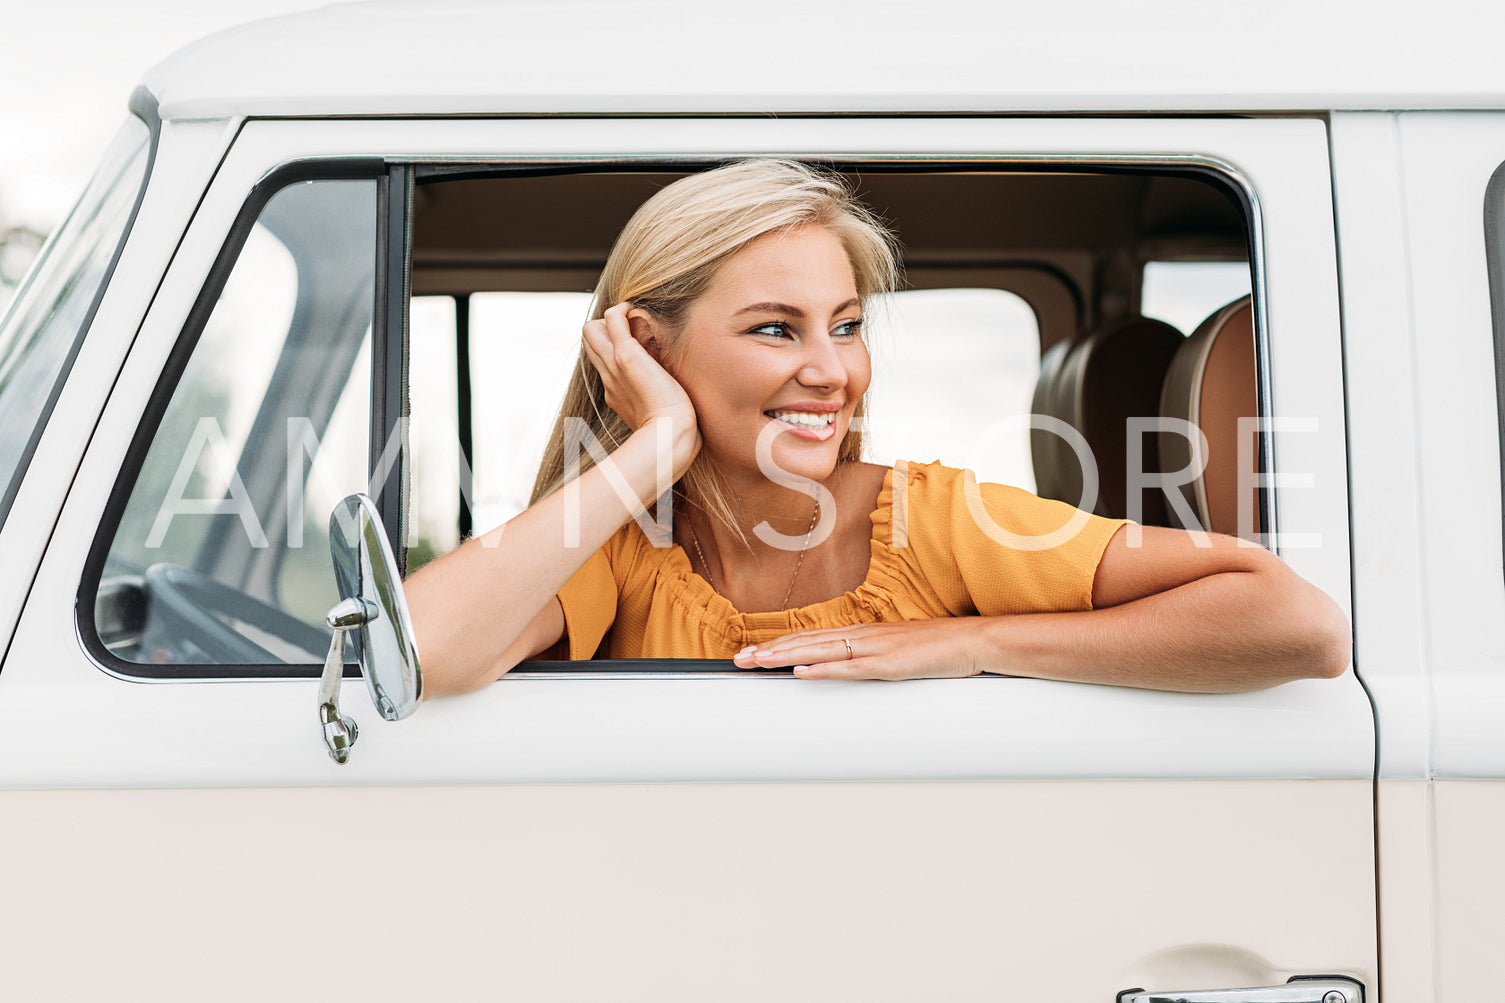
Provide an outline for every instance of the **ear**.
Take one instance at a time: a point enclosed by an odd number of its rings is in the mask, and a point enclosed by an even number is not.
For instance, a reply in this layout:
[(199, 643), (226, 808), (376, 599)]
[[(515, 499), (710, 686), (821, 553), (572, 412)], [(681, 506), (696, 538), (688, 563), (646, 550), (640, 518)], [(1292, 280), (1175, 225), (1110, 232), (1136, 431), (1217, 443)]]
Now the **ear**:
[(628, 311), (626, 315), (632, 335), (656, 361), (662, 362), (665, 331), (660, 321), (644, 308), (634, 307)]

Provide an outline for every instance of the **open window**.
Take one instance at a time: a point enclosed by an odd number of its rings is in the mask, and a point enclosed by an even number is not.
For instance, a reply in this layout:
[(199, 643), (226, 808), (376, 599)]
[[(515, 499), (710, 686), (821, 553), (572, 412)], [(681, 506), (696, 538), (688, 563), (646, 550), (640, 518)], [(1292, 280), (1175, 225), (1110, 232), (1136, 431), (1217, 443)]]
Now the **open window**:
[[(84, 634), (97, 660), (124, 674), (164, 678), (314, 675), (329, 636), (322, 616), (335, 601), (324, 523), (336, 498), (356, 490), (377, 495), (410, 570), (523, 509), (576, 352), (591, 290), (618, 231), (641, 202), (691, 167), (410, 168), (364, 161), (282, 171), (258, 187), (232, 233), (159, 385), (103, 522), (79, 606), (95, 613)], [(1112, 514), (1174, 524), (1169, 508), (1126, 509), (1125, 470), (1159, 471), (1156, 436), (1147, 430), (1133, 453), (1123, 433), (1125, 415), (1159, 419), (1162, 382), (1198, 311), (1215, 311), (1226, 291), (1251, 290), (1251, 212), (1233, 185), (1201, 168), (995, 169), (845, 164), (863, 200), (893, 224), (902, 244), (907, 286), (868, 318), (875, 370), (868, 429), (871, 461), (934, 460)], [(1031, 412), (1053, 415), (1087, 436), (1105, 490), (1088, 499), (1030, 429)], [(1224, 276), (1170, 324), (1142, 316), (1162, 300), (1161, 262), (1195, 262)], [(1252, 318), (1242, 417), (1259, 416)], [(1119, 336), (1137, 325), (1150, 333), (1137, 342)]]
[[(1211, 448), (1234, 450), (1237, 417), (1259, 417), (1252, 302), (1251, 213), (1235, 188), (1209, 173), (1146, 168), (1094, 173), (844, 165), (864, 201), (893, 224), (902, 244), (907, 286), (868, 318), (875, 367), (868, 421), (869, 461), (940, 460), (979, 475), (1150, 524), (1211, 528), (1190, 485), (1179, 513), (1154, 487), (1133, 503), (1125, 483), (1130, 468), (1163, 474), (1158, 426), (1146, 426), (1131, 457), (1125, 418), (1164, 419), (1161, 396), (1176, 353), (1204, 321), (1235, 300), (1247, 303), (1245, 337), (1239, 404), (1212, 420), (1231, 425)], [(510, 518), (526, 506), (590, 308), (590, 292), (616, 235), (638, 205), (685, 171), (558, 169), (526, 173), (468, 167), (461, 173), (419, 170), (412, 225), (411, 381), (413, 464), (409, 569)], [(1097, 496), (1082, 498), (1082, 476), (1061, 473), (1077, 456), (1030, 432), (1031, 411), (1056, 417), (1084, 433), (1102, 478)], [(1249, 535), (1257, 536), (1262, 505), (1253, 478), (1243, 482), (1255, 514)], [(1258, 470), (1259, 444), (1252, 437), (1245, 461)], [(1147, 320), (1150, 310), (1167, 312), (1172, 322)], [(1186, 461), (1205, 461), (1188, 446)]]

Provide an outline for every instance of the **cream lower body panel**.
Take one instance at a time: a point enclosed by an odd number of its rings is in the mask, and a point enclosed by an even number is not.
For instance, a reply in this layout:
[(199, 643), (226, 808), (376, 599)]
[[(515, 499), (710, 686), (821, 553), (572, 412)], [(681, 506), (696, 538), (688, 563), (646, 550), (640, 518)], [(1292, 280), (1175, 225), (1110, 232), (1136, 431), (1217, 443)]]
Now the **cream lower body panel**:
[(1497, 981), (1501, 946), (1505, 941), (1505, 856), (1501, 850), (1501, 833), (1505, 831), (1505, 780), (1382, 781), (1379, 785), (1379, 868), (1381, 899), (1381, 938), (1384, 960), (1384, 988), (1386, 1000), (1424, 1003), (1489, 997)]
[(388, 999), (616, 1001), (1110, 1001), (1121, 988), (1205, 988), (1279, 983), (1292, 974), (1344, 973), (1375, 985), (1372, 785), (1362, 780), (729, 784), (37, 791), (0, 791), (0, 967), (9, 997), (33, 1000), (269, 1000)]

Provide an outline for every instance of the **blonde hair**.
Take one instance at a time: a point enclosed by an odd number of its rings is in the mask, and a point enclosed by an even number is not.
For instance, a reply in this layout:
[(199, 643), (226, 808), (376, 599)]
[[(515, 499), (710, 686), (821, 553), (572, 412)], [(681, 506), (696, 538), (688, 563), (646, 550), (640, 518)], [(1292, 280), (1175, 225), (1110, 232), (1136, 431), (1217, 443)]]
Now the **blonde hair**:
[[(722, 263), (760, 236), (805, 225), (821, 226), (839, 239), (852, 265), (854, 282), (862, 303), (896, 288), (899, 270), (895, 241), (883, 222), (857, 200), (843, 178), (794, 161), (765, 159), (741, 161), (686, 177), (661, 189), (639, 207), (619, 235), (602, 272), (592, 300), (591, 319), (600, 319), (610, 307), (625, 300), (652, 313), (670, 333), (665, 355), (673, 358), (689, 306), (709, 287)], [(580, 418), (609, 454), (624, 442), (633, 430), (605, 404), (604, 383), (582, 348), (536, 478), (531, 505), (595, 465), (588, 452), (566, 470), (565, 420)], [(697, 506), (741, 535), (734, 518), (735, 508), (712, 460), (702, 451), (676, 486), (676, 495)], [(859, 460), (863, 449), (862, 433), (850, 428), (838, 451), (839, 460)], [(864, 402), (859, 402), (856, 415), (864, 413)]]

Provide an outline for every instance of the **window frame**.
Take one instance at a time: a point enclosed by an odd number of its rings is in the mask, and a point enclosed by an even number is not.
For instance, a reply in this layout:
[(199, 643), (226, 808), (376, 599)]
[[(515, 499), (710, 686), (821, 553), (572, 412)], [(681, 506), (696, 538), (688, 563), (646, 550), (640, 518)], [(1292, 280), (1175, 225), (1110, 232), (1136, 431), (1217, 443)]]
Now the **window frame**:
[[(313, 663), (155, 665), (123, 661), (109, 652), (100, 639), (93, 612), (105, 561), (131, 491), (167, 407), (249, 233), (269, 199), (287, 185), (306, 180), (377, 180), (376, 290), (373, 311), (373, 375), (371, 428), (372, 471), (390, 434), (403, 435), (399, 463), (394, 465), (377, 500), (394, 553), (406, 564), (408, 449), (405, 426), (409, 304), (411, 287), (413, 186), (422, 181), (622, 170), (693, 170), (726, 160), (724, 155), (687, 156), (556, 157), (524, 156), (505, 159), (448, 163), (433, 157), (344, 156), (295, 158), (268, 172), (247, 194), (164, 364), (122, 464), (85, 563), (76, 602), (78, 637), (91, 659), (109, 674), (140, 681), (167, 682), (317, 678), (323, 666)], [(800, 156), (840, 171), (1048, 173), (1122, 175), (1164, 174), (1190, 176), (1217, 186), (1234, 199), (1243, 214), (1253, 293), (1259, 409), (1262, 415), (1272, 414), (1263, 225), (1259, 199), (1253, 185), (1235, 165), (1214, 157), (1195, 155), (1005, 154), (935, 158), (878, 154), (855, 157)], [(703, 659), (644, 659), (588, 661), (523, 661), (506, 678), (567, 676), (580, 679), (789, 676), (789, 670), (729, 670), (724, 660)], [(1272, 488), (1262, 485), (1259, 495), (1265, 533), (1279, 542)], [(1260, 435), (1256, 450), (1262, 470), (1273, 469), (1273, 436)], [(358, 677), (358, 667), (347, 663), (345, 677)]]
[[(104, 568), (134, 487), (168, 407), (247, 240), (269, 201), (282, 190), (301, 181), (373, 180), (377, 182), (375, 281), (372, 340), (372, 413), (368, 418), (373, 455), (378, 456), (388, 433), (388, 422), (396, 424), (400, 416), (384, 411), (391, 366), (384, 367), (377, 361), (388, 356), (391, 286), (386, 276), (388, 244), (383, 235), (390, 221), (389, 200), (384, 195), (393, 175), (384, 159), (353, 157), (289, 162), (267, 174), (249, 192), (228, 231), (158, 377), (140, 421), (123, 458), (84, 565), (75, 605), (78, 639), (89, 656), (110, 674), (141, 681), (186, 682), (234, 679), (317, 678), (323, 665), (315, 663), (220, 664), (162, 665), (125, 661), (109, 650), (100, 637), (95, 610)], [(346, 678), (359, 678), (359, 668), (352, 663), (345, 668)], [(375, 462), (368, 458), (368, 475)]]
[[(1126, 157), (1005, 155), (992, 157), (925, 159), (896, 156), (853, 158), (803, 158), (844, 173), (878, 169), (888, 173), (1009, 172), (1009, 168), (1045, 173), (1117, 175), (1155, 174), (1190, 177), (1219, 188), (1235, 202), (1243, 217), (1255, 323), (1257, 396), (1261, 416), (1272, 414), (1262, 225), (1259, 200), (1251, 183), (1231, 164), (1209, 157), (1181, 155)], [(604, 163), (597, 159), (520, 158), (521, 162), (415, 163), (413, 177), (416, 183), (532, 176), (540, 174), (604, 172), (610, 169), (680, 171), (722, 161), (722, 156), (688, 160), (671, 158), (619, 157)], [(687, 676), (789, 676), (793, 670), (729, 670), (723, 659), (650, 659), (523, 660), (503, 678), (559, 677), (605, 679), (630, 677), (673, 678)], [(1007, 289), (1028, 303), (1039, 321), (1042, 353), (1053, 342), (1074, 336), (1047, 324), (1036, 301), (1042, 284), (1056, 283), (1080, 320), (1085, 309), (1075, 285), (1043, 262), (1024, 261), (976, 269), (997, 274), (1016, 273), (1036, 278), (1034, 289)], [(1258, 491), (1259, 514), (1266, 538), (1279, 541), (1273, 487), (1262, 483)], [(469, 341), (468, 304), (470, 293), (431, 293), (451, 297), (455, 301), (457, 353)], [(1272, 470), (1273, 435), (1256, 436), (1256, 457), (1261, 473)], [(460, 440), (470, 457), (469, 417), (460, 418)], [(407, 269), (411, 271), (412, 229), (407, 230)], [(469, 398), (468, 388), (459, 385), (457, 395), (462, 404)], [(406, 548), (399, 548), (399, 562), (406, 563)], [(401, 464), (406, 471), (408, 455), (405, 448)], [(933, 273), (937, 266), (921, 266)], [(462, 522), (467, 514), (462, 500)]]

